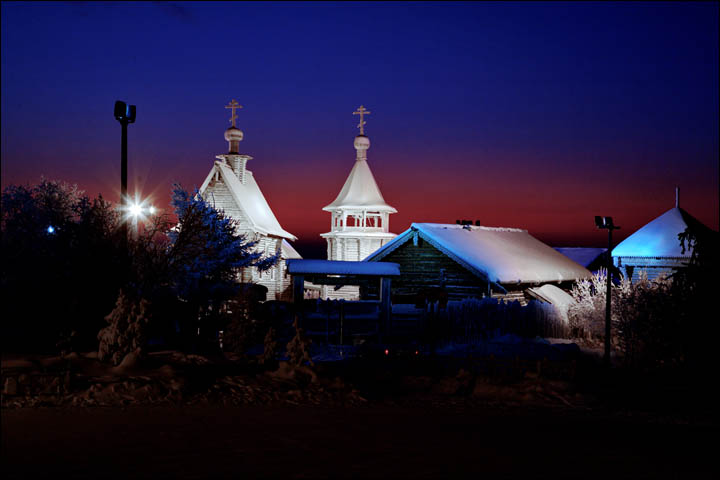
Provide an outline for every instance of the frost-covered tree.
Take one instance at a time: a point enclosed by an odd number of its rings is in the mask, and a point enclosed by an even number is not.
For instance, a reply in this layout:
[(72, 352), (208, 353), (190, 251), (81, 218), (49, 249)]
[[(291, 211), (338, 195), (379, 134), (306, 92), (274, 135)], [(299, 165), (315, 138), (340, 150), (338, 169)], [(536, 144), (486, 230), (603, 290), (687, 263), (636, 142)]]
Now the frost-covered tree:
[(717, 301), (717, 275), (720, 268), (720, 234), (702, 225), (694, 225), (678, 236), (684, 253), (688, 249), (692, 251), (688, 267), (674, 274), (671, 294), (684, 305), (679, 313), (682, 323), (689, 327), (684, 333), (683, 338), (686, 345), (685, 357), (688, 364), (696, 371), (710, 372), (714, 374), (720, 362), (716, 353), (716, 342), (720, 334), (720, 323), (716, 321)]
[(238, 279), (238, 275), (242, 268), (254, 267), (261, 271), (268, 269), (277, 262), (277, 255), (266, 256), (255, 250), (256, 242), (250, 241), (237, 231), (237, 222), (204, 200), (197, 190), (192, 195), (175, 184), (171, 201), (179, 223), (169, 232), (170, 243), (168, 249), (168, 271), (171, 276), (171, 283), (179, 298), (193, 306), (192, 311), (196, 312), (199, 323), (196, 327), (212, 332), (222, 303), (237, 294), (241, 286)]
[[(643, 371), (653, 371), (673, 369), (684, 369), (696, 372), (705, 369), (713, 370), (718, 363), (714, 350), (714, 343), (718, 336), (718, 324), (712, 314), (715, 283), (714, 278), (718, 270), (717, 232), (705, 230), (699, 234), (689, 229), (678, 236), (683, 248), (692, 248), (693, 252), (688, 266), (668, 276), (663, 276), (649, 280), (642, 270), (635, 283), (624, 277), (611, 287), (612, 309), (611, 313), (613, 341), (626, 366)], [(601, 271), (589, 280), (579, 281), (571, 293), (577, 302), (569, 308), (569, 321), (576, 334), (601, 340), (604, 334), (605, 298), (606, 293), (605, 272)]]
[[(267, 257), (254, 250), (255, 244), (236, 231), (236, 222), (204, 200), (196, 190), (193, 194), (174, 184), (171, 203), (176, 219), (171, 219), (169, 215), (157, 215), (133, 238), (128, 241), (130, 265), (125, 286), (126, 301), (134, 305), (146, 301), (144, 316), (148, 318), (147, 329), (166, 339), (179, 331), (182, 348), (203, 348), (204, 340), (214, 344), (216, 331), (220, 328), (219, 315), (225, 302), (236, 297), (241, 286), (237, 275), (242, 268), (253, 267), (263, 270), (271, 267), (277, 260), (276, 256)], [(119, 342), (109, 338), (113, 335), (125, 335), (122, 326), (131, 324), (121, 322), (117, 329), (106, 328), (101, 335), (111, 344)], [(232, 345), (233, 337), (229, 335), (226, 341)], [(138, 344), (138, 348), (144, 348), (144, 344)], [(145, 332), (143, 341), (149, 336)], [(202, 337), (198, 340), (198, 331)]]
[(120, 261), (116, 231), (118, 218), (112, 206), (101, 198), (90, 199), (74, 185), (59, 181), (42, 179), (37, 185), (11, 185), (3, 190), (0, 250), (2, 258), (0, 280), (3, 299), (0, 303), (3, 349), (22, 349), (28, 351), (53, 351), (59, 338), (72, 339), (72, 345), (65, 344), (62, 349), (95, 348), (97, 331), (103, 323), (102, 318), (111, 309), (120, 285)]
[[(35, 186), (9, 186), (2, 192), (1, 251), (1, 281), (3, 300), (0, 304), (3, 349), (53, 351), (59, 339), (72, 339), (74, 346), (63, 343), (63, 348), (96, 349), (98, 331), (106, 325), (104, 319), (118, 302), (121, 287), (126, 301), (136, 304), (147, 300), (145, 317), (149, 319), (148, 328), (153, 329), (162, 317), (191, 318), (187, 331), (197, 331), (198, 318), (209, 319), (222, 302), (234, 294), (239, 286), (236, 273), (243, 267), (254, 266), (261, 270), (274, 265), (276, 257), (264, 257), (252, 249), (255, 245), (236, 232), (234, 222), (203, 200), (197, 192), (191, 195), (178, 186), (174, 187), (172, 201), (177, 221), (166, 215), (154, 216), (138, 234), (127, 242), (127, 250), (121, 240), (120, 217), (116, 208), (101, 197), (91, 200), (73, 185), (44, 179)], [(123, 322), (119, 322), (117, 335), (122, 335)]]

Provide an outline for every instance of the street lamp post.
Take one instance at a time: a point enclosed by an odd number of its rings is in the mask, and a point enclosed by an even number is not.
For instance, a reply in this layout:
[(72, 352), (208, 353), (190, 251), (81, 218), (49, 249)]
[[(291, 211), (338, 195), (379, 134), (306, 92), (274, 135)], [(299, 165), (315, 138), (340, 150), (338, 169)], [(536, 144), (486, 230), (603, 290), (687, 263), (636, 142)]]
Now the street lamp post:
[(621, 227), (614, 225), (612, 217), (607, 217), (595, 216), (595, 223), (598, 229), (608, 229), (607, 271), (606, 309), (605, 316), (605, 348), (603, 360), (605, 365), (609, 368), (610, 364), (611, 338), (611, 297), (612, 259), (612, 231)]
[[(115, 101), (114, 112), (115, 119), (121, 124), (121, 209), (126, 212), (128, 206), (127, 197), (127, 125), (135, 122), (136, 116), (136, 105), (127, 105), (124, 101)], [(127, 241), (127, 222), (124, 218), (121, 224), (123, 242)]]

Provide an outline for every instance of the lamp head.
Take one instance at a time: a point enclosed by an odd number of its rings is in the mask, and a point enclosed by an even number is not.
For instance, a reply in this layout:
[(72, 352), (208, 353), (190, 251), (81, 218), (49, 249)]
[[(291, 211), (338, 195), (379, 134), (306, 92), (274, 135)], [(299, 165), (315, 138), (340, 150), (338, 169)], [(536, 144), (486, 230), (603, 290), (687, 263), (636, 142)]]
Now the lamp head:
[(614, 226), (612, 217), (609, 217), (595, 216), (595, 223), (597, 227), (597, 228), (604, 229), (611, 229), (615, 228)]
[(127, 107), (126, 103), (122, 101), (117, 101), (115, 102), (114, 111), (114, 115), (116, 119), (116, 120), (120, 121), (124, 118), (126, 113)]
[(134, 105), (129, 105), (126, 112), (127, 118), (128, 123), (134, 123), (136, 118), (136, 106)]
[(116, 101), (114, 108), (114, 116), (119, 122), (134, 123), (136, 118), (136, 105), (128, 105), (122, 101)]

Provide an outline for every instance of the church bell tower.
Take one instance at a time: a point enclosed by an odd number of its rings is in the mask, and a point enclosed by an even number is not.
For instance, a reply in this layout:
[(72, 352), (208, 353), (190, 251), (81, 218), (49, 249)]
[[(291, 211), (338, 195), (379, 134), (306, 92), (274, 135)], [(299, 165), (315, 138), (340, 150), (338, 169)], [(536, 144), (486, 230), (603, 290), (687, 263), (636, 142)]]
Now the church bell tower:
[[(364, 133), (364, 116), (371, 113), (361, 105), (352, 115), (360, 115), (359, 129), (361, 133), (354, 138), (354, 147), (356, 151), (356, 159), (353, 167), (340, 192), (334, 201), (322, 209), (331, 213), (331, 231), (320, 235), (327, 240), (327, 260), (361, 261), (397, 235), (389, 232), (389, 215), (398, 211), (386, 203), (378, 187), (367, 161), (367, 152), (370, 146), (370, 140)], [(339, 298), (354, 299), (359, 297), (358, 288), (347, 286), (338, 290), (325, 286), (322, 293), (323, 298)]]

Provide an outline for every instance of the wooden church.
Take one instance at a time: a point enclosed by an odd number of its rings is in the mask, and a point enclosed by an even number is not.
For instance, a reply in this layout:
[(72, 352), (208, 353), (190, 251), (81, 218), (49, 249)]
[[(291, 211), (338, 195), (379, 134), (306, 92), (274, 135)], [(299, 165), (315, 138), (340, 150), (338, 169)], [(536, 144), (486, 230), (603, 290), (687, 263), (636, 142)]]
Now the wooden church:
[(252, 172), (247, 169), (247, 163), (254, 157), (244, 154), (240, 154), (239, 145), (244, 135), (242, 131), (236, 127), (236, 109), (243, 108), (234, 99), (226, 108), (231, 109), (231, 126), (224, 132), (224, 138), (229, 144), (228, 152), (217, 156), (213, 165), (199, 191), (203, 198), (239, 222), (237, 229), (239, 233), (244, 234), (248, 240), (257, 241), (256, 250), (268, 255), (280, 254), (280, 259), (276, 265), (262, 273), (252, 266), (240, 272), (240, 280), (245, 283), (253, 283), (263, 285), (268, 289), (266, 300), (288, 300), (292, 299), (291, 280), (286, 274), (285, 261), (292, 258), (302, 258), (288, 242), (296, 240), (295, 236), (282, 228), (262, 193)]

